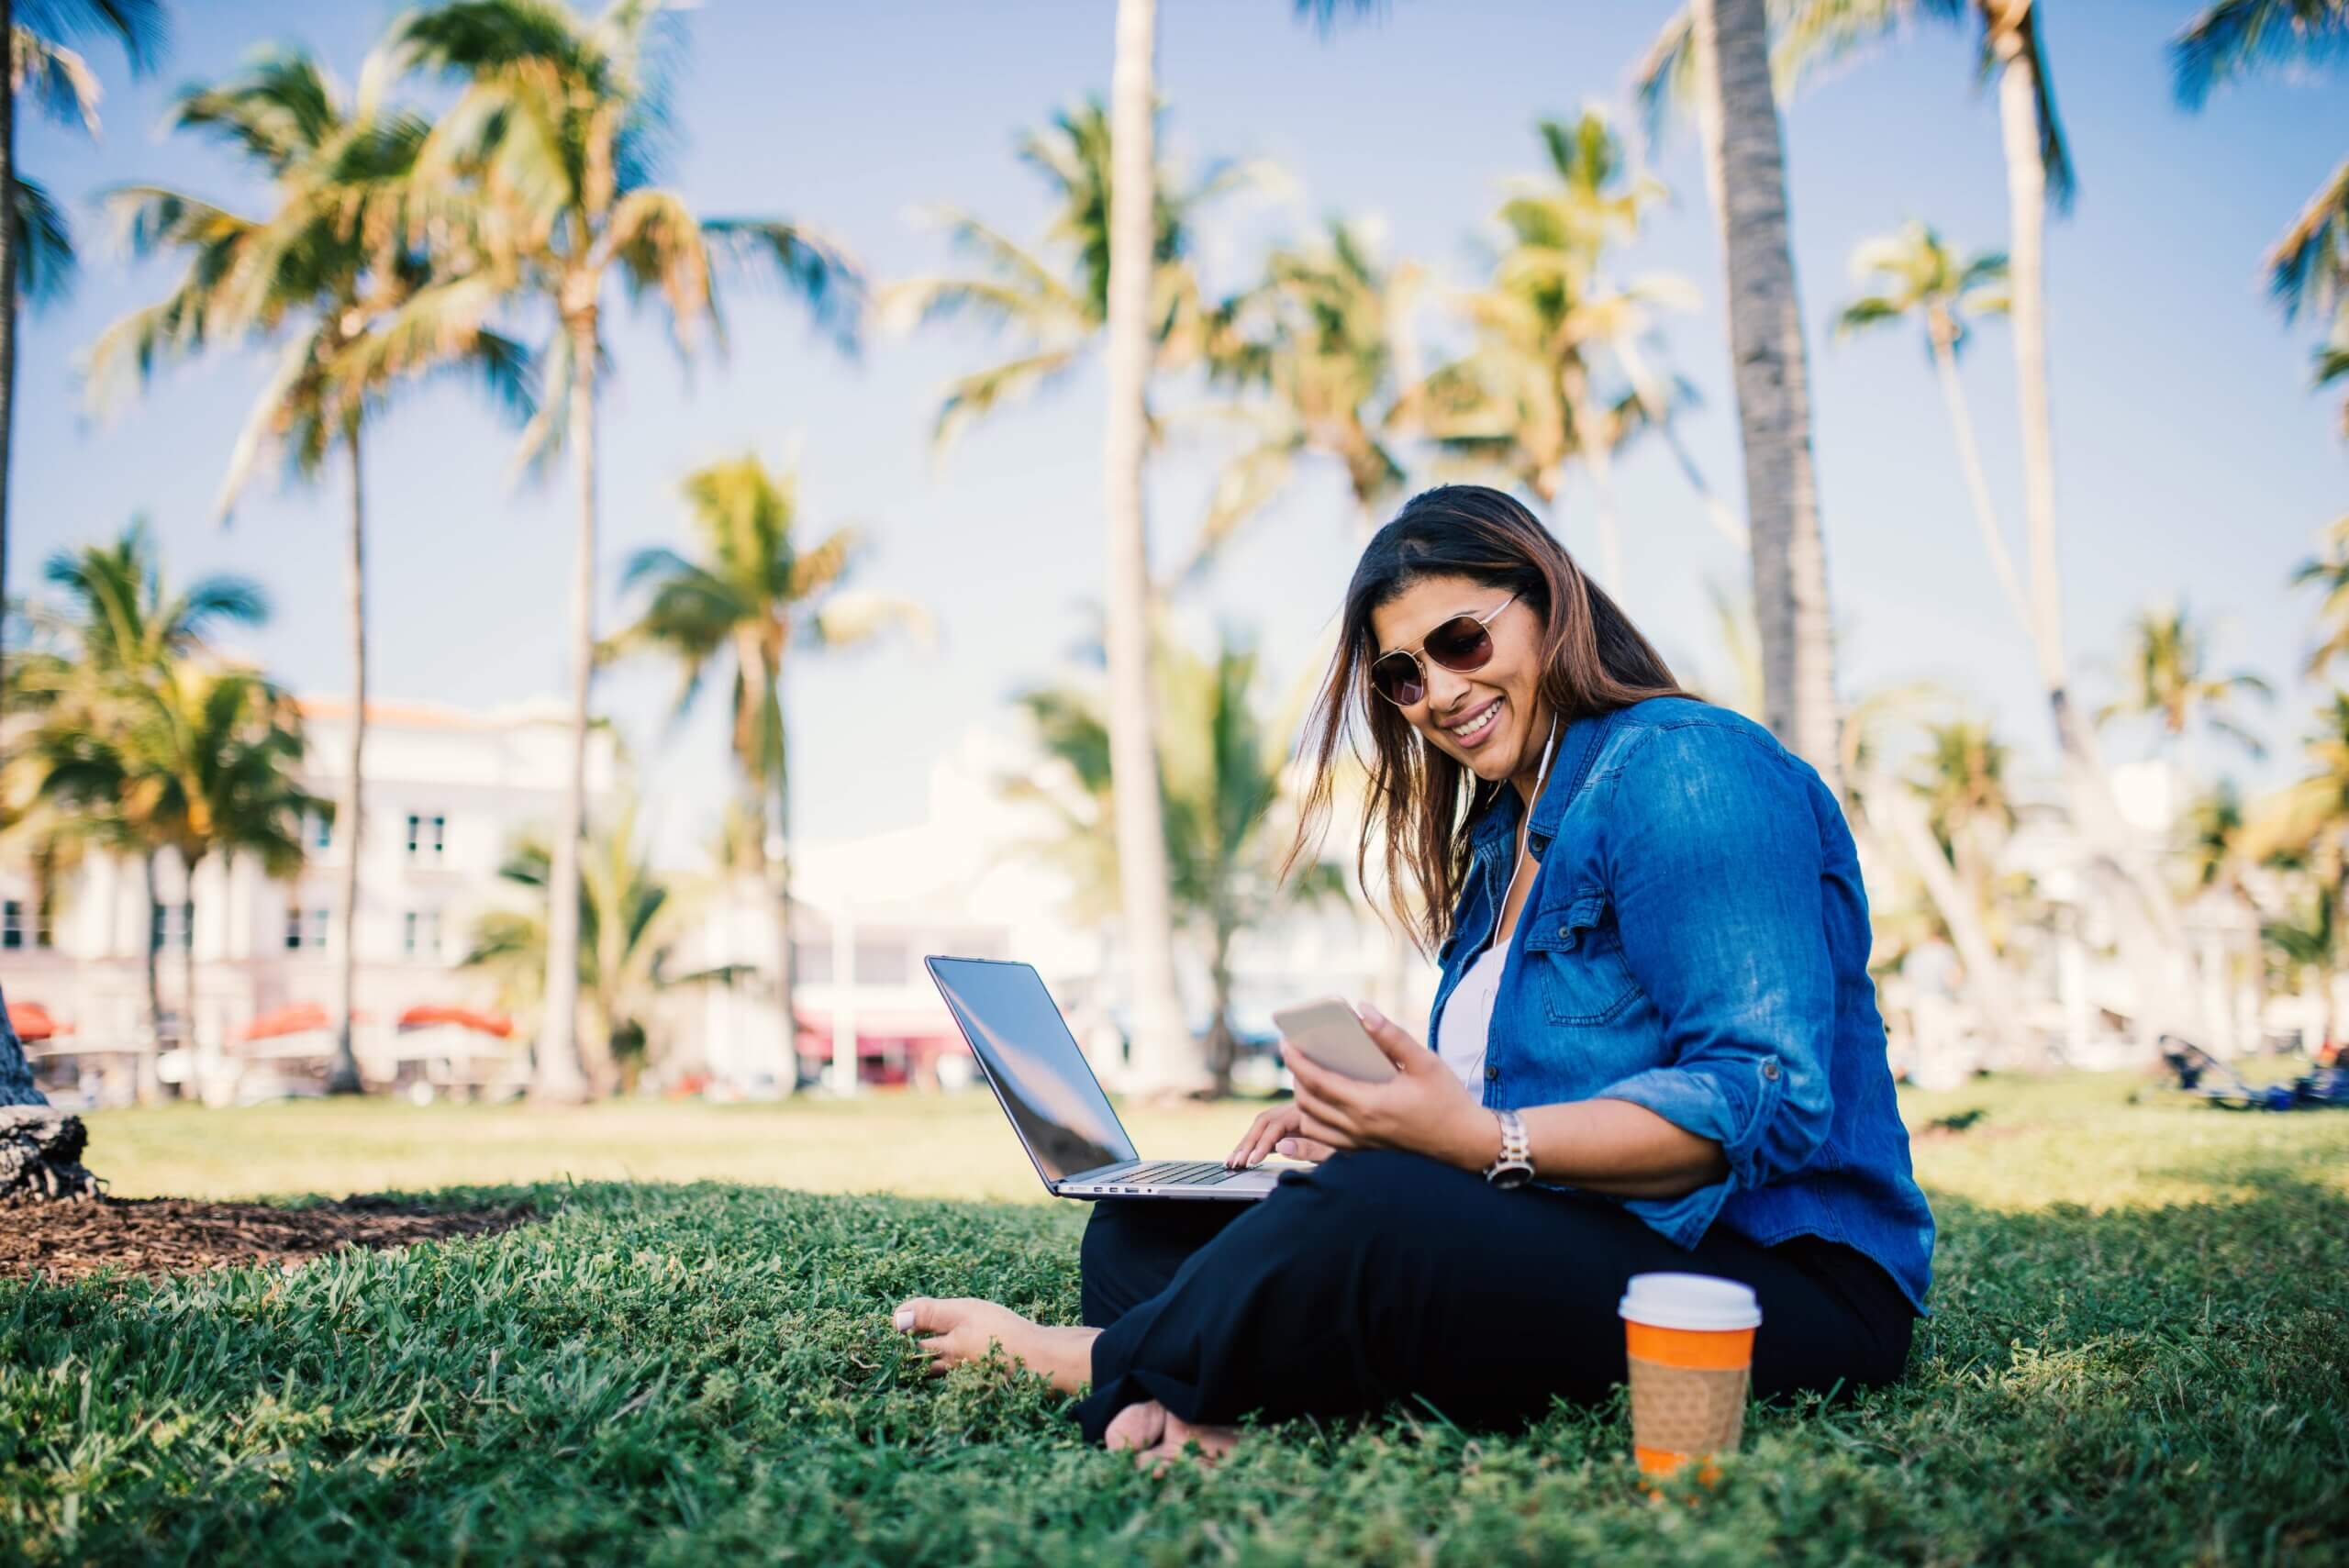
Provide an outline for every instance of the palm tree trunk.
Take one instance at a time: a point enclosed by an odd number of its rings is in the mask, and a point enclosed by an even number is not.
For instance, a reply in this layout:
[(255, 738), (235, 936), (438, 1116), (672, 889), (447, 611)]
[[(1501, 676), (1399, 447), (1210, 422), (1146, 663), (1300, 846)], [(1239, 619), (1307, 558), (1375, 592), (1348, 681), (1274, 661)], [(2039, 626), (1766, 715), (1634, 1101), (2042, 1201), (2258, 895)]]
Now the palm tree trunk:
[(2149, 1037), (2169, 1027), (2199, 1034), (2199, 1008), (2191, 987), (2180, 985), (2188, 957), (2174, 899), (2121, 818), (2088, 721), (2071, 696), (2063, 633), (2061, 581), (2055, 534), (2052, 435), (2045, 333), (2043, 250), (2045, 178), (2039, 139), (2039, 95), (2035, 66), (2020, 29), (2007, 27), (1993, 36), (2000, 61), (1999, 107), (2009, 203), (2009, 269), (2031, 575), (2031, 627), (2078, 829), (2115, 906), (2115, 931), (2142, 1000), (2141, 1033)]
[[(792, 1091), (796, 1091), (799, 1071), (797, 1047), (798, 1030), (796, 1009), (796, 956), (791, 917), (791, 828), (787, 732), (780, 732), (781, 768), (772, 794), (773, 844), (762, 846), (778, 924), (777, 996), (790, 1068)], [(856, 1067), (852, 1040), (847, 1088), (841, 1086), (836, 1049), (834, 1066), (836, 1092), (852, 1093)], [(853, 975), (834, 973), (834, 985), (844, 988), (853, 983)], [(780, 671), (777, 674), (777, 702), (780, 706)]]
[(1151, 676), (1151, 600), (1144, 511), (1145, 403), (1152, 350), (1148, 306), (1153, 261), (1153, 105), (1154, 0), (1118, 0), (1111, 97), (1111, 189), (1106, 358), (1105, 513), (1108, 526), (1107, 642), (1112, 775), (1121, 902), (1132, 984), (1133, 1060), (1136, 1078), (1147, 1089), (1163, 1091), (1195, 1075), (1177, 995)]
[(346, 583), (351, 641), (352, 687), (347, 774), (337, 813), (344, 858), (338, 887), (333, 1020), (335, 1049), (326, 1084), (328, 1094), (358, 1094), (362, 1088), (354, 1051), (353, 1009), (357, 952), (356, 931), (363, 816), (363, 758), (366, 726), (365, 517), (361, 426), (354, 422), (349, 436), (351, 512), (346, 566)]
[(1692, 0), (1691, 13), (1700, 99), (1712, 106), (1699, 117), (1722, 231), (1733, 364), (1745, 473), (1753, 580), (1765, 674), (1765, 718), (1771, 729), (1839, 792), (1834, 652), (1811, 446), (1806, 358), (1791, 258), (1783, 148), (1771, 81), (1765, 0)]
[(597, 545), (596, 421), (596, 326), (592, 307), (569, 313), (564, 323), (572, 340), (569, 432), (579, 511), (570, 604), (572, 679), (571, 753), (551, 853), (545, 999), (532, 1091), (533, 1098), (560, 1103), (577, 1103), (588, 1097), (588, 1087), (578, 1039), (580, 973), (580, 853), (584, 825), (590, 689), (594, 672), (596, 553)]
[(1927, 328), (1932, 354), (1952, 423), (1973, 508), (1998, 580), (2021, 624), (2029, 628), (2035, 627), (2032, 613), (2006, 541), (1988, 487), (1973, 426), (1950, 344), (1937, 323)]
[(184, 879), (181, 909), (183, 928), (182, 969), (183, 992), (179, 1041), (184, 1072), (182, 1094), (197, 1085), (196, 967), (194, 938), (195, 883), (202, 857), (184, 862)]
[(1867, 771), (1859, 802), (1863, 828), (1885, 829), (1880, 837), (1914, 870), (1948, 931), (1966, 973), (1966, 991), (1989, 1031), (2028, 1062), (2044, 1060), (2044, 1045), (2029, 1029), (2016, 1007), (2009, 974), (1984, 927), (1978, 906), (1961, 886), (1917, 806), (1899, 783), (1877, 769)]
[(1212, 1014), (1206, 1048), (1206, 1063), (1210, 1075), (1212, 1097), (1219, 1100), (1231, 1097), (1232, 1076), (1237, 1052), (1237, 1040), (1230, 1024), (1232, 984), (1229, 958), (1231, 932), (1219, 932), (1210, 966), (1211, 1003)]
[(135, 1095), (139, 1105), (152, 1104), (161, 1097), (157, 1061), (161, 1046), (162, 1010), (160, 973), (162, 924), (156, 866), (156, 852), (150, 851), (143, 858), (147, 900), (147, 925), (144, 974), (149, 1004), (149, 1040), (135, 1068)]
[[(6, 600), (11, 444), (16, 354), (15, 331), (17, 294), (15, 284), (16, 272), (14, 141), (13, 0), (0, 0), (0, 41), (11, 53), (8, 69), (0, 69), (0, 606)], [(12, 1029), (0, 1018), (0, 1061), (19, 1052)], [(5, 648), (0, 646), (0, 676), (5, 676)], [(6, 691), (5, 679), (0, 679), (0, 694)]]

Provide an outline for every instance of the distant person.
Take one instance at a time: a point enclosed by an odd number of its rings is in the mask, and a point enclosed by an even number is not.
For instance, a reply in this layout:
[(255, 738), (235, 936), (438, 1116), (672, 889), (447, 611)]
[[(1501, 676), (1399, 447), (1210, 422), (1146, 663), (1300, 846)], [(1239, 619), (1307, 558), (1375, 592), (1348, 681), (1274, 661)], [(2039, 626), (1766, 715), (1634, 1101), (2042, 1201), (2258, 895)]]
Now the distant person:
[(1428, 909), (1442, 973), (1426, 1046), (1374, 1012), (1364, 1018), (1400, 1075), (1375, 1086), (1335, 1076), (1283, 1045), (1297, 1096), (1258, 1118), (1230, 1160), (1253, 1164), (1274, 1151), (1313, 1161), (1257, 1203), (1099, 1201), (1082, 1242), (1082, 1328), (1041, 1326), (990, 1301), (914, 1298), (896, 1312), (941, 1370), (1000, 1346), (1069, 1393), (1089, 1438), (1152, 1456), (1229, 1448), (1240, 1418), (1346, 1417), (1414, 1396), (1462, 1424), (1521, 1423), (1563, 1400), (1600, 1401), (1627, 1373), (1618, 1302), (1631, 1273), (1684, 1269), (1745, 1282), (1763, 1306), (1753, 1385), (1765, 1396), (1882, 1384), (1900, 1375), (1928, 1284), (1934, 1224), (1912, 1173), (1867, 963), (1871, 931), (1854, 846), (1833, 792), (1758, 724), (1686, 695), (1653, 648), (1524, 506), (1492, 488), (1448, 485), (1418, 495), (1369, 542), (1346, 592), (1338, 652), (1309, 728), (1314, 779), (1299, 845), (1327, 818), (1335, 756), (1349, 727), (1368, 741), (1371, 809), (1362, 843)]

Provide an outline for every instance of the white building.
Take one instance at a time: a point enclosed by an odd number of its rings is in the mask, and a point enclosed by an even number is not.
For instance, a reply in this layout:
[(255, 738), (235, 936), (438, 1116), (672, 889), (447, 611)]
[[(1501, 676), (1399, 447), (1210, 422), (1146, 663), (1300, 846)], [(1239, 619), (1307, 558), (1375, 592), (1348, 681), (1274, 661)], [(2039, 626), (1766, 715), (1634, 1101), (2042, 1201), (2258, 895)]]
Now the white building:
[[(1119, 1080), (1127, 998), (1116, 930), (1072, 914), (1072, 889), (1033, 849), (1045, 823), (1002, 796), (1002, 781), (1034, 765), (1031, 752), (1010, 740), (974, 730), (934, 767), (924, 820), (901, 828), (796, 846), (794, 890), (799, 1071), (824, 1069), (830, 1084), (967, 1081), (968, 1055), (920, 962), (927, 953), (1019, 959), (1037, 965), (1105, 1080)], [(568, 728), (562, 705), (550, 702), (487, 711), (393, 704), (371, 705), (354, 1005), (359, 1055), (390, 1060), (404, 1025), (432, 1010), (495, 1008), (489, 981), (461, 965), (476, 916), (523, 896), (497, 871), (516, 840), (553, 821), (567, 764)], [(195, 997), (185, 995), (181, 871), (169, 856), (157, 866), (164, 1035), (175, 1041), (191, 1016), (197, 1062), (235, 1062), (273, 1055), (313, 1061), (328, 1048), (322, 1026), (333, 1001), (334, 906), (349, 835), (320, 819), (307, 825), (309, 864), (291, 882), (272, 881), (250, 860), (208, 860), (195, 879)], [(28, 867), (0, 859), (0, 980), (16, 1012), (43, 1011), (66, 1032), (32, 1044), (35, 1054), (103, 1070), (103, 1094), (126, 1096), (146, 1035), (147, 888), (137, 861), (92, 854), (54, 897), (55, 930), (35, 930), (35, 889)], [(651, 1020), (667, 1084), (703, 1080), (725, 1091), (757, 1095), (787, 1088), (796, 1068), (769, 981), (778, 949), (774, 899), (751, 878), (709, 894), (666, 965), (671, 974), (731, 973), (667, 991)], [(1376, 999), (1406, 1018), (1423, 1018), (1435, 973), (1415, 958), (1399, 964), (1381, 929), (1347, 906), (1291, 914), (1236, 947), (1235, 1023), (1244, 1036), (1268, 1033), (1271, 1007), (1325, 993)], [(308, 788), (337, 799), (348, 742), (348, 704), (320, 697), (301, 703), (308, 733)], [(1206, 1029), (1208, 997), (1203, 959), (1186, 944), (1178, 969), (1192, 1027)], [(590, 812), (617, 782), (611, 734), (591, 736)], [(528, 1043), (518, 1029), (507, 1047), (518, 1062)], [(678, 867), (681, 883), (707, 870)]]
[[(418, 1009), (487, 1009), (494, 1001), (484, 977), (460, 967), (473, 916), (508, 896), (497, 872), (514, 839), (553, 820), (567, 770), (570, 731), (562, 705), (545, 701), (483, 712), (413, 705), (370, 705), (354, 987), (360, 1050), (378, 1051)], [(309, 1032), (333, 1001), (336, 895), (352, 836), (322, 815), (304, 824), (308, 863), (290, 883), (269, 879), (250, 858), (211, 857), (199, 866), (194, 886), (195, 996), (186, 995), (185, 876), (173, 855), (155, 866), (161, 993), (167, 1039), (178, 1040), (190, 1021), (196, 1055), (215, 1058), (246, 1049), (252, 1037)], [(17, 923), (17, 942), (0, 929), (0, 975), (13, 1009), (36, 1003), (69, 1031), (36, 1049), (85, 1056), (119, 1081), (129, 1060), (148, 1043), (145, 970), (150, 908), (143, 868), (133, 859), (95, 853), (54, 896), (54, 929), (34, 930), (35, 887), (26, 866), (0, 862), (0, 898)], [(307, 734), (306, 785), (326, 800), (339, 798), (349, 749), (349, 703), (317, 697), (300, 702)], [(611, 736), (601, 729), (590, 735), (588, 784), (591, 799), (609, 792), (613, 773)]]

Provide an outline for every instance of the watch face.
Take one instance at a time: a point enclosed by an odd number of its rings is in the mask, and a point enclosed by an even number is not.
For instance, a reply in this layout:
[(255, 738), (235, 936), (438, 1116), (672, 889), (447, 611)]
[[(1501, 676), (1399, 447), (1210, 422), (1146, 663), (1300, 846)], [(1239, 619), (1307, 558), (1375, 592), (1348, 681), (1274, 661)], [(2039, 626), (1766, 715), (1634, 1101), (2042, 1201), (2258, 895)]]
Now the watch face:
[(1530, 1170), (1520, 1168), (1508, 1168), (1496, 1173), (1489, 1178), (1493, 1185), (1506, 1189), (1520, 1187), (1529, 1181), (1531, 1173)]

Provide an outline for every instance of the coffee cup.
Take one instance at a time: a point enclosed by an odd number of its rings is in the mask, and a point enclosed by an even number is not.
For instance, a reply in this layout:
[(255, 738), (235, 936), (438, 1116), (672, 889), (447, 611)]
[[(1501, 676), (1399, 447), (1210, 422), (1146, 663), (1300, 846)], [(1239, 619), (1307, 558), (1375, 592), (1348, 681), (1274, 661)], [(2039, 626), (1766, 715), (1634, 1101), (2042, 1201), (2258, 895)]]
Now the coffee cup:
[[(1762, 1317), (1754, 1292), (1739, 1282), (1696, 1273), (1651, 1273), (1632, 1276), (1618, 1307), (1626, 1328), (1634, 1456), (1642, 1474), (1657, 1479), (1737, 1448), (1750, 1387), (1753, 1342)], [(1716, 1472), (1706, 1462), (1698, 1477), (1709, 1483)]]

